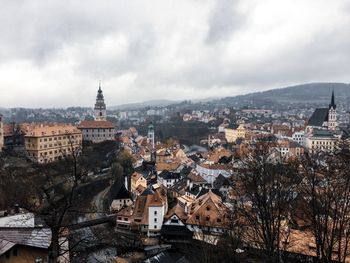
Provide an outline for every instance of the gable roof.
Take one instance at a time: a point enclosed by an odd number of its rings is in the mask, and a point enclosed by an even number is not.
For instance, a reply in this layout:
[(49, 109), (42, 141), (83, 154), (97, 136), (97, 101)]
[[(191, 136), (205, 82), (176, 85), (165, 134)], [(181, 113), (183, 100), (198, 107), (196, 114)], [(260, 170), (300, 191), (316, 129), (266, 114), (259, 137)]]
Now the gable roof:
[(163, 178), (165, 180), (174, 180), (179, 179), (181, 178), (181, 174), (180, 173), (172, 172), (165, 170), (163, 171), (157, 176)]
[(46, 249), (50, 246), (51, 242), (51, 230), (48, 228), (14, 228), (8, 227), (10, 228), (2, 228), (0, 231), (0, 254), (4, 253), (10, 249), (15, 245), (20, 245), (33, 247)]
[(188, 218), (186, 222), (188, 224), (202, 225), (214, 227), (214, 226), (221, 227), (225, 227), (228, 222), (226, 216), (228, 210), (226, 206), (222, 202), (221, 197), (215, 194), (209, 190), (206, 194), (201, 196), (194, 201), (191, 205), (189, 214)]
[(142, 177), (144, 176), (140, 173), (136, 172), (134, 172), (131, 176), (131, 180), (135, 182), (137, 181)]
[(115, 182), (111, 187), (110, 189), (109, 196), (109, 200), (110, 204), (113, 200), (122, 199), (131, 199), (131, 195), (129, 191), (128, 191), (123, 183), (119, 182)]
[(312, 115), (309, 120), (308, 123), (309, 126), (317, 126), (322, 127), (323, 123), (326, 121), (328, 121), (328, 115), (329, 109), (327, 108), (317, 108)]
[(187, 215), (183, 207), (178, 203), (173, 207), (172, 207), (164, 217), (166, 221), (167, 220), (169, 219), (174, 215), (176, 215), (181, 221), (185, 222), (187, 218)]
[(216, 189), (220, 189), (223, 186), (229, 186), (230, 184), (229, 180), (221, 174), (220, 173), (218, 177), (217, 177), (213, 183), (213, 187)]

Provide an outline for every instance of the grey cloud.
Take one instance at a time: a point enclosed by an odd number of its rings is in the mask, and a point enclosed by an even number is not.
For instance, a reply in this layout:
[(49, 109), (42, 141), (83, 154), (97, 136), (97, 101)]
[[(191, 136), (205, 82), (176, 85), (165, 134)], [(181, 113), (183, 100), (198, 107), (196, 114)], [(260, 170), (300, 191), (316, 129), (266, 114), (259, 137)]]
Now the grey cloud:
[[(191, 0), (178, 0), (176, 6), (173, 1), (156, 0), (152, 6), (146, 1), (101, 1), (87, 0), (82, 3), (78, 1), (53, 1), (35, 0), (31, 1), (3, 0), (0, 7), (0, 92), (6, 87), (15, 92), (0, 97), (0, 106), (30, 106), (44, 101), (42, 105), (66, 106), (74, 104), (90, 105), (94, 98), (97, 81), (102, 78), (110, 104), (115, 104), (155, 98), (181, 99), (232, 95), (239, 92), (271, 88), (296, 83), (315, 81), (347, 81), (350, 73), (350, 38), (347, 33), (350, 26), (348, 16), (339, 9), (339, 16), (344, 19), (332, 20), (332, 29), (304, 28), (302, 24), (297, 32), (310, 40), (302, 43), (287, 34), (279, 36), (285, 39), (283, 47), (277, 39), (271, 40), (269, 50), (256, 50), (252, 44), (266, 41), (258, 26), (252, 23), (252, 9), (239, 9), (242, 0)], [(284, 25), (277, 23), (271, 25), (271, 30), (285, 26), (283, 32), (290, 31), (289, 24)], [(113, 43), (103, 46), (104, 39), (113, 39)], [(33, 88), (44, 99), (35, 99)], [(25, 95), (26, 100), (16, 97), (18, 91)], [(76, 98), (67, 99), (67, 94), (80, 97), (78, 102)], [(346, 0), (334, 0), (345, 5)], [(256, 1), (256, 5), (264, 5), (263, 1)], [(243, 41), (238, 47), (234, 46), (239, 41)], [(305, 10), (310, 12), (310, 17), (315, 10)], [(315, 19), (322, 19), (315, 15)], [(327, 24), (320, 20), (320, 24)]]
[(218, 42), (229, 39), (235, 31), (243, 27), (246, 22), (246, 17), (237, 10), (237, 6), (241, 0), (216, 0), (215, 6), (211, 13), (209, 20), (209, 29), (206, 41), (209, 45), (210, 44)]

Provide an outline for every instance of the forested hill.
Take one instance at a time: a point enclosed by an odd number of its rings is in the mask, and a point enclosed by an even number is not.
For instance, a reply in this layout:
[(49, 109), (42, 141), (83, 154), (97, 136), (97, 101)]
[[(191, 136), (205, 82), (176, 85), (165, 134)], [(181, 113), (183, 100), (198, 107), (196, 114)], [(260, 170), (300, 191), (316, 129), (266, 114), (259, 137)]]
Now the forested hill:
[(330, 99), (333, 88), (335, 93), (336, 98), (343, 100), (341, 101), (349, 102), (350, 98), (350, 84), (340, 83), (313, 83), (309, 84), (305, 84), (278, 89), (275, 89), (266, 91), (253, 93), (232, 97), (228, 97), (215, 101), (221, 104), (250, 104), (253, 102), (259, 104), (265, 104), (269, 102), (277, 103), (281, 104), (286, 103), (305, 103), (328, 104), (330, 101)]

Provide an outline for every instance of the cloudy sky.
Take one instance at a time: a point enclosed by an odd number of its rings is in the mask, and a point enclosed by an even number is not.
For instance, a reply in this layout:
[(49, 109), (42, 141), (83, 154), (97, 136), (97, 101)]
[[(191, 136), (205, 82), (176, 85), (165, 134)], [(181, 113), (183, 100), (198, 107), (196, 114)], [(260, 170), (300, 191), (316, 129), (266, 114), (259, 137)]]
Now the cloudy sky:
[(62, 107), (74, 105), (91, 106), (94, 102), (99, 79), (101, 80), (107, 104), (114, 105), (156, 99), (169, 99), (174, 100), (229, 96), (261, 90), (308, 82), (332, 81), (349, 83), (350, 73), (350, 1), (346, 0), (117, 0), (30, 0), (0, 0), (0, 107)]

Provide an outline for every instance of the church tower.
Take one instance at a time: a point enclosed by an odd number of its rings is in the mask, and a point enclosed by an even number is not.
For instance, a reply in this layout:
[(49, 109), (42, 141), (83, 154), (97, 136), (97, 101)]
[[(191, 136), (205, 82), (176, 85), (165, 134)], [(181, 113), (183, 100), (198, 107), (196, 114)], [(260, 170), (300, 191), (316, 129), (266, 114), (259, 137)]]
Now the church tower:
[(152, 123), (148, 126), (148, 142), (151, 144), (152, 148), (153, 150), (155, 146), (155, 140), (154, 127)]
[(337, 124), (336, 107), (334, 95), (334, 89), (332, 92), (331, 103), (329, 104), (328, 117), (328, 129), (333, 131), (337, 129), (338, 123)]
[(101, 83), (99, 83), (99, 87), (96, 99), (96, 101), (94, 109), (95, 120), (98, 121), (106, 121), (106, 105), (105, 105), (103, 93), (101, 87)]

